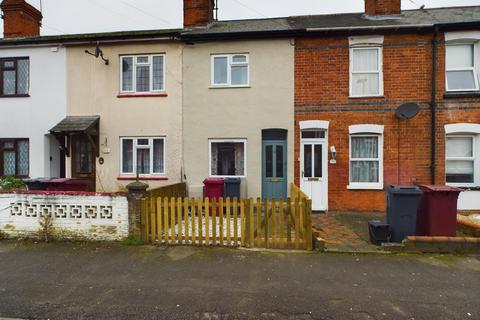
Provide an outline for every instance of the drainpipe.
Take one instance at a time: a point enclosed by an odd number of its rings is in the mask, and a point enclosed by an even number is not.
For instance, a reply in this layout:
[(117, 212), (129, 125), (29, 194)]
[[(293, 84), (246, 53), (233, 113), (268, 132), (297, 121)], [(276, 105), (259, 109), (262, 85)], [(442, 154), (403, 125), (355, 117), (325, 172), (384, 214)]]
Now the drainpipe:
[(436, 166), (436, 119), (436, 94), (437, 68), (437, 62), (438, 32), (438, 28), (436, 25), (434, 33), (432, 40), (432, 81), (431, 104), (431, 180), (432, 184), (435, 184)]

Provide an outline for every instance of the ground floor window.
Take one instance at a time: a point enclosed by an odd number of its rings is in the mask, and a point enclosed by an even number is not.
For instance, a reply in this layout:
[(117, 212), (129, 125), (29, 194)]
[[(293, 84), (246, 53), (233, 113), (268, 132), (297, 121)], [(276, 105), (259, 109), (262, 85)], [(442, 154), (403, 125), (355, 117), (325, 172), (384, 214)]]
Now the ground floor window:
[(121, 140), (121, 175), (134, 175), (137, 173), (143, 176), (150, 175), (165, 175), (165, 137), (123, 137)]
[(476, 163), (475, 146), (476, 140), (474, 135), (454, 135), (446, 137), (446, 183), (463, 184), (475, 184), (475, 161)]
[(378, 189), (383, 188), (383, 126), (373, 125), (354, 125), (349, 128), (350, 132), (349, 177), (349, 188), (356, 189)]
[(246, 140), (238, 139), (233, 140), (209, 140), (210, 158), (210, 168), (209, 172), (210, 176), (227, 177), (245, 177), (246, 173)]
[(29, 139), (0, 139), (0, 176), (29, 177)]

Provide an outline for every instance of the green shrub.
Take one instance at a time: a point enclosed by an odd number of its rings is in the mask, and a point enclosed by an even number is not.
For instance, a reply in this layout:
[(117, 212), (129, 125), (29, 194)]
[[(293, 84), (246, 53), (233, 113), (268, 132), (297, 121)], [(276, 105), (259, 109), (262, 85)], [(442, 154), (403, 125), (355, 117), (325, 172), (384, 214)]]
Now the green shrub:
[(13, 177), (2, 177), (4, 178), (0, 178), (0, 189), (6, 190), (21, 189), (25, 189), (25, 183), (20, 179)]

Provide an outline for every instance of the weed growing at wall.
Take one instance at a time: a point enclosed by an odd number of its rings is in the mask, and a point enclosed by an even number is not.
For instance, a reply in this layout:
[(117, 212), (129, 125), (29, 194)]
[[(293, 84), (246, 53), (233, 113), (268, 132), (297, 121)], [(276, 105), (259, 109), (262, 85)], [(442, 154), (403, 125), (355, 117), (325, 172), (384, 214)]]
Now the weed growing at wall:
[(6, 190), (21, 189), (25, 189), (25, 183), (20, 179), (13, 177), (3, 177), (5, 178), (0, 178), (0, 189)]
[(51, 216), (49, 215), (42, 215), (40, 219), (39, 220), (40, 227), (39, 232), (39, 236), (40, 240), (47, 242), (54, 240), (55, 234), (54, 236), (55, 230), (55, 229), (53, 225), (53, 220)]

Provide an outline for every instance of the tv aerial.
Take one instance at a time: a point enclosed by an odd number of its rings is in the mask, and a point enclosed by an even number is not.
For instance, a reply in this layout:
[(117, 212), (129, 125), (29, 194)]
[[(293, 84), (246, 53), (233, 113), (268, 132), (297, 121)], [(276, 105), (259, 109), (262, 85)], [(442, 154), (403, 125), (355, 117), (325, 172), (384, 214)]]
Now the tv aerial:
[(104, 61), (105, 65), (109, 65), (109, 59), (105, 58), (103, 54), (103, 52), (100, 47), (100, 43), (98, 42), (97, 42), (95, 50), (95, 52), (93, 53), (88, 50), (85, 50), (85, 53), (93, 56), (97, 58), (99, 58), (99, 57)]

